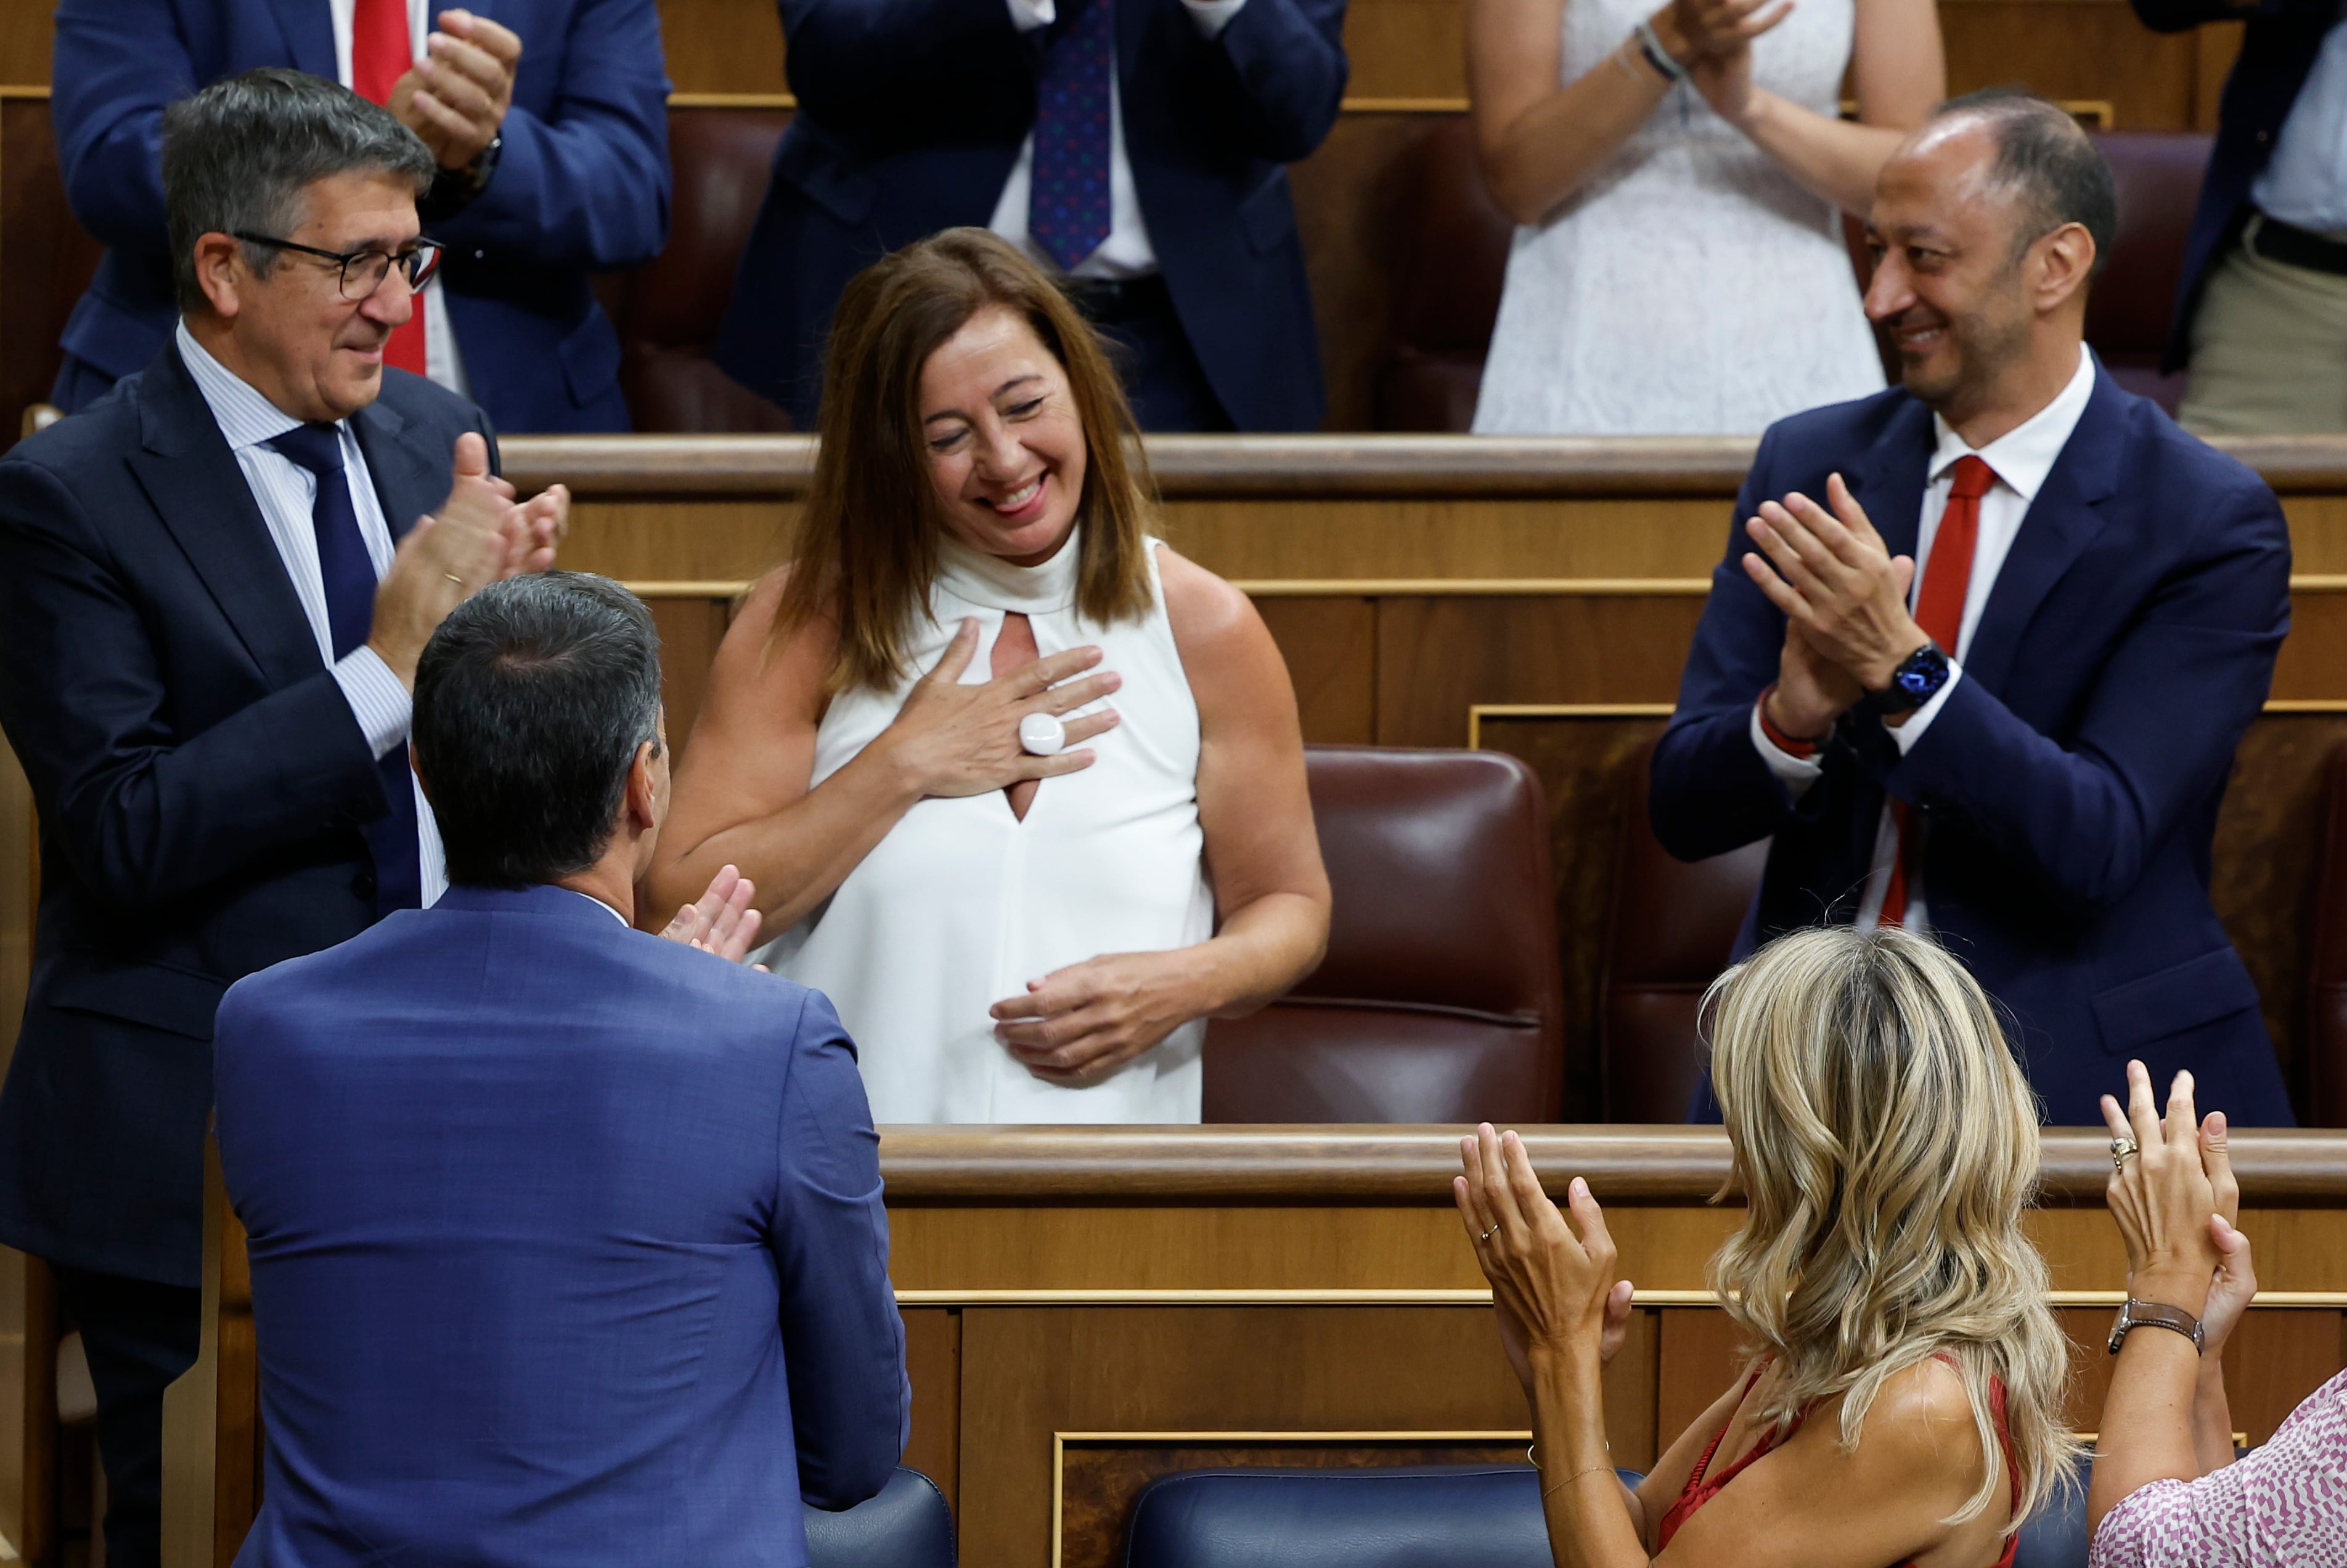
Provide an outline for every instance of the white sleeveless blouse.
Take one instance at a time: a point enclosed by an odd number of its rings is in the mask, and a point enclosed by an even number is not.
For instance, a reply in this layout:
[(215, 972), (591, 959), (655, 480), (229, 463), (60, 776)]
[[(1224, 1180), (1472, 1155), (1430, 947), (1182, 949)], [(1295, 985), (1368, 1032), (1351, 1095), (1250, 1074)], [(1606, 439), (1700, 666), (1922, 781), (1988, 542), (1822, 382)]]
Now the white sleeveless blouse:
[[(760, 956), (778, 972), (827, 995), (856, 1042), (875, 1121), (881, 1122), (1196, 1122), (1201, 1119), (1203, 1020), (1190, 1023), (1102, 1082), (1075, 1090), (1038, 1080), (995, 1037), (988, 1008), (1054, 970), (1106, 953), (1176, 949), (1210, 938), (1214, 907), (1204, 874), (1196, 793), (1200, 718), (1164, 610), (1153, 539), (1148, 543), (1152, 603), (1145, 619), (1102, 627), (1074, 610), (1078, 539), (1074, 534), (1049, 563), (1023, 569), (947, 540), (930, 601), (933, 623), (917, 627), (909, 661), (916, 674), (934, 667), (964, 617), (980, 621), (980, 641), (963, 682), (984, 683), (1006, 611), (1025, 613), (1041, 655), (1093, 643), (1123, 682), (1111, 699), (1122, 723), (1086, 744), (1097, 753), (1092, 767), (1041, 782), (1022, 821), (999, 790), (965, 798), (925, 798), (906, 814), (823, 906)], [(833, 774), (895, 720), (913, 681), (909, 676), (887, 692), (860, 689), (835, 697), (819, 725), (811, 787)]]

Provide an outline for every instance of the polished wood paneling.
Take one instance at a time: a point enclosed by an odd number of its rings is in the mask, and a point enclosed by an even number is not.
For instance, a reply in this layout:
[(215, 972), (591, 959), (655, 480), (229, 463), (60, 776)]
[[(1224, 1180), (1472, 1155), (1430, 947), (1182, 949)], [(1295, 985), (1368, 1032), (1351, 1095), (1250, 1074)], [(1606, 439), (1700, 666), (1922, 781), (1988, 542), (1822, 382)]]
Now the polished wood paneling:
[(727, 626), (729, 606), (725, 601), (693, 598), (652, 600), (651, 608), (660, 638), (667, 734), (672, 746), (682, 747), (690, 735), (707, 688), (711, 665)]
[(1368, 744), (1376, 739), (1377, 603), (1365, 598), (1266, 598), (1255, 602), (1282, 653), (1294, 682), (1303, 731), (1307, 742), (1335, 744)]
[[(1037, 1565), (1050, 1562), (1056, 1524), (1062, 1563), (1113, 1563), (1131, 1498), (1150, 1477), (1182, 1465), (1234, 1460), (1360, 1464), (1432, 1457), (1506, 1458), (1527, 1419), (1446, 1186), (1460, 1128), (884, 1128), (881, 1146), (916, 1404), (908, 1460), (936, 1475), (956, 1500), (965, 1562)], [(1551, 1188), (1582, 1173), (1606, 1203), (1624, 1272), (1643, 1292), (1605, 1382), (1608, 1434), (1622, 1462), (1644, 1466), (1737, 1374), (1736, 1334), (1702, 1292), (1704, 1262), (1742, 1214), (1705, 1201), (1726, 1169), (1726, 1140), (1716, 1129), (1536, 1128), (1527, 1139)], [(2338, 1365), (2347, 1266), (2347, 1143), (2337, 1133), (2239, 1132), (2233, 1151), (2267, 1293), (2228, 1351), (2238, 1422), (2257, 1438)], [(2075, 1406), (2082, 1425), (2100, 1408), (2094, 1352), (2124, 1278), (2125, 1255), (2098, 1200), (2108, 1158), (2103, 1137), (2083, 1130), (2044, 1136), (2046, 1189), (2058, 1204), (2029, 1216), (2086, 1375)], [(229, 1401), (251, 1399), (251, 1343), (223, 1324), (210, 1337), (222, 1409), (203, 1442), (176, 1441), (166, 1460), (169, 1489), (199, 1476), (222, 1500), (251, 1494), (253, 1454)], [(215, 1291), (235, 1317), (241, 1235), (221, 1206)], [(243, 1526), (225, 1514), (214, 1522), (223, 1549)]]
[(1377, 730), (1380, 744), (1425, 746), (1465, 745), (1470, 706), (1492, 703), (1671, 703), (1704, 601), (1695, 596), (1395, 597), (1380, 601)]

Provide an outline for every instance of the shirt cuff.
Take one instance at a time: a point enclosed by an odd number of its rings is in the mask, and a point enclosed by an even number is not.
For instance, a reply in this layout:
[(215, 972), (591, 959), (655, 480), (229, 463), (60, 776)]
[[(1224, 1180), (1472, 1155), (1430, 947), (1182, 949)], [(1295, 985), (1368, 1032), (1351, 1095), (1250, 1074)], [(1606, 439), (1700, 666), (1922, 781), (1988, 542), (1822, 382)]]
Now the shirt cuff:
[(1182, 0), (1183, 5), (1202, 34), (1209, 40), (1216, 38), (1245, 4), (1247, 0)]
[(1797, 757), (1780, 748), (1768, 739), (1762, 725), (1759, 702), (1756, 701), (1750, 712), (1749, 733), (1753, 744), (1772, 773), (1785, 786), (1797, 803), (1822, 774), (1821, 764), (1812, 758)]
[(407, 739), (412, 721), (412, 697), (408, 691), (374, 650), (364, 644), (336, 662), (331, 670), (375, 756), (379, 759)]
[(1022, 33), (1030, 32), (1051, 25), (1056, 18), (1056, 0), (1007, 0), (1010, 21), (1015, 29)]
[(1885, 726), (1902, 757), (1911, 752), (1945, 703), (1962, 678), (1962, 667), (1951, 659), (1949, 678), (1933, 696), (1912, 713), (1902, 725)]

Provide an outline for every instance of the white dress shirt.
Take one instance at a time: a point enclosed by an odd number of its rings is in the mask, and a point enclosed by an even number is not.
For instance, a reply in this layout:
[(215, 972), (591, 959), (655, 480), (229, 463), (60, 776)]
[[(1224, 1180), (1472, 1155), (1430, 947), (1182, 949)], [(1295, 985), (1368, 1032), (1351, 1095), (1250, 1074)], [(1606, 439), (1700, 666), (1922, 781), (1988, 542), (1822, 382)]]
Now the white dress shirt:
[[(1956, 644), (1950, 653), (1951, 673), (1940, 691), (1899, 726), (1885, 726), (1902, 756), (1921, 740), (1963, 677), (1962, 658), (1967, 653), (1998, 575), (2025, 520), (2027, 511), (2064, 449), (2093, 394), (2096, 365), (2091, 351), (2081, 346), (2077, 369), (2060, 393), (2028, 420), (1975, 452), (1935, 413), (1937, 445), (1928, 466), (1914, 555), (1917, 565), (1909, 601), (1911, 611), (1929, 567), (1932, 545), (1953, 486), (1953, 468), (1962, 456), (1976, 456), (1990, 466), (1995, 480), (1980, 500), (1974, 551)], [(1898, 831), (1891, 800), (1885, 799), (1870, 872), (1855, 925), (1862, 932), (1877, 925), (1898, 851)], [(1771, 769), (1798, 801), (1822, 774), (1819, 760), (1793, 756), (1768, 740), (1756, 703), (1749, 721), (1752, 741)], [(1911, 868), (1903, 926), (1925, 934), (1931, 929), (1920, 863)]]
[(2253, 185), (2251, 194), (2255, 205), (2270, 217), (2307, 230), (2337, 235), (2347, 234), (2347, 4), (2343, 4), (2279, 133), (2270, 159)]
[[(1071, 271), (1074, 276), (1104, 279), (1129, 278), (1156, 272), (1158, 264), (1140, 208), (1122, 128), (1118, 72), (1112, 62), (1110, 83), (1111, 130), (1111, 229), (1105, 240)], [(1021, 247), (1032, 258), (1049, 267), (1057, 265), (1027, 236), (1034, 140), (1031, 131), (1023, 143), (987, 227)], [(1200, 30), (1209, 40), (1217, 36), (1242, 7), (1246, 0), (1181, 0)], [(1056, 19), (1056, 0), (1007, 0), (1013, 26), (1024, 34), (1050, 25)], [(346, 8), (352, 0), (336, 0)]]
[[(419, 303), (424, 313), (426, 374), (433, 381), (469, 398), (469, 387), (448, 316), (438, 277), (428, 282)], [(353, 86), (353, 25), (356, 0), (330, 0), (339, 83), (348, 88)], [(427, 39), (431, 29), (432, 0), (408, 0), (408, 21), (413, 56), (419, 62), (427, 56)]]
[[(376, 758), (380, 758), (409, 738), (413, 702), (408, 690), (365, 643), (336, 661), (313, 516), (317, 480), (310, 471), (264, 444), (302, 424), (211, 356), (181, 322), (175, 335), (179, 352), (241, 468), (320, 651)], [(337, 424), (344, 472), (360, 531), (379, 580), (392, 561), (394, 544), (359, 444), (345, 420)], [(445, 859), (430, 805), (411, 775), (416, 810), (422, 904), (429, 907), (446, 887)]]

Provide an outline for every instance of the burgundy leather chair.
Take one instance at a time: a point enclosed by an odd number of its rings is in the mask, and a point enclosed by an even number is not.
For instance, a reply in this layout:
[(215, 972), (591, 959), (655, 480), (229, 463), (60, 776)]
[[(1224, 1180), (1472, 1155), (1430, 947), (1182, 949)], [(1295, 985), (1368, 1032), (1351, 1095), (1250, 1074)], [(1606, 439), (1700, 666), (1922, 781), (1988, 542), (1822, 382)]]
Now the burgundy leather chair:
[(2159, 402), (2172, 415), (2189, 374), (2163, 375), (2158, 368), (2169, 334), (2183, 253), (2213, 140), (2205, 133), (2105, 133), (2098, 137), (2118, 190), (2119, 223), (2109, 261), (2090, 292), (2086, 333), (2099, 357), (2122, 387)]
[[(1406, 168), (1397, 220), (1404, 232), (1388, 358), (1377, 375), (1376, 413), (1378, 429), (1392, 431), (1464, 431), (1470, 427), (1500, 296), (1513, 226), (1487, 196), (1466, 117), (1440, 120), (1425, 135)], [(2091, 293), (2086, 337), (2122, 385), (2174, 409), (2184, 378), (2158, 374), (2186, 241), (2211, 138), (2192, 133), (2113, 132), (2097, 135), (2119, 190), (2120, 223), (2107, 264)], [(1871, 269), (1853, 240), (1853, 263), (1862, 281)]]
[(1204, 1120), (1210, 1122), (1555, 1121), (1563, 1107), (1562, 987), (1544, 794), (1530, 767), (1503, 753), (1310, 746), (1306, 758), (1317, 827), (1335, 899), (1327, 958), (1293, 992), (1245, 1019), (1211, 1023), (1204, 1049)]
[(784, 432), (794, 427), (785, 411), (733, 382), (709, 357), (733, 290), (735, 268), (767, 189), (774, 149), (790, 118), (788, 110), (673, 107), (669, 112), (670, 147), (675, 179), (670, 239), (662, 253), (627, 277), (618, 323), (622, 352), (622, 386), (638, 432)]
[(1409, 156), (1402, 169), (1399, 220), (1402, 227), (1389, 357), (1376, 379), (1374, 413), (1378, 430), (1464, 432), (1470, 427), (1498, 305), (1513, 224), (1489, 195), (1476, 159), (1471, 128), (1464, 115), (1438, 121)]
[(1615, 884), (1609, 917), (1599, 1045), (1604, 1118), (1611, 1122), (1676, 1122), (1683, 1121), (1703, 1068), (1697, 1011), (1703, 992), (1726, 968), (1734, 940), (1758, 886), (1769, 845), (1766, 840), (1717, 857), (1688, 865), (1672, 857), (1655, 836), (1647, 815), (1649, 748), (1639, 753), (1624, 783)]
[(2347, 1128), (2347, 743), (2342, 743), (2329, 756), (2324, 777), (2321, 836), (2313, 929), (2310, 945), (2306, 1027), (2301, 1036), (2307, 1054), (2307, 1109), (2312, 1126)]

